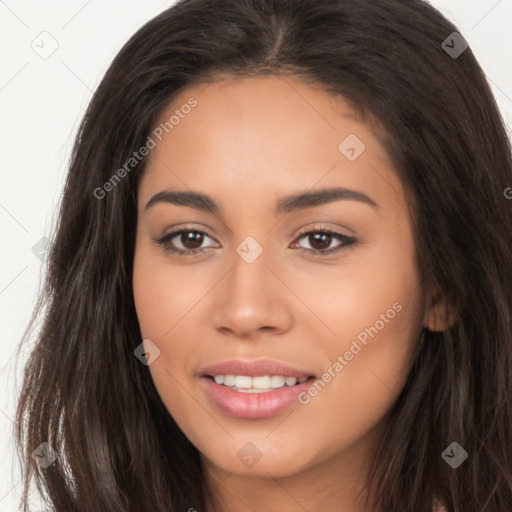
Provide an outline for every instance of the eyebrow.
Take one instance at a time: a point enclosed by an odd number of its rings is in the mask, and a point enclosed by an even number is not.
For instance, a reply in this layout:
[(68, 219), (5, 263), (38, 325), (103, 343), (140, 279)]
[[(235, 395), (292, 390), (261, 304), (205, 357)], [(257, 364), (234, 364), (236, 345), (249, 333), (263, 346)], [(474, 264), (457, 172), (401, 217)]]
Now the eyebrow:
[[(274, 211), (275, 217), (280, 214), (314, 207), (339, 200), (349, 200), (358, 201), (377, 209), (379, 206), (367, 195), (362, 192), (340, 187), (320, 189), (314, 192), (302, 192), (280, 198), (277, 202)], [(152, 196), (146, 205), (145, 210), (147, 210), (158, 203), (169, 203), (177, 205), (184, 206), (211, 213), (218, 214), (221, 209), (217, 203), (209, 196), (205, 194), (193, 191), (172, 191), (164, 190)]]

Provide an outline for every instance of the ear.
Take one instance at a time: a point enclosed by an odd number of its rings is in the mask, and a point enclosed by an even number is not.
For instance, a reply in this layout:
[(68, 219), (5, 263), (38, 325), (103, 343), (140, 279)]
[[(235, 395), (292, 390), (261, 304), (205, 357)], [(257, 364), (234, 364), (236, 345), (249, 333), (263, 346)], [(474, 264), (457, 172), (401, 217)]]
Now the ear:
[(440, 291), (431, 286), (431, 290), (427, 294), (425, 311), (423, 319), (423, 327), (428, 329), (429, 331), (438, 332), (444, 331), (453, 325), (457, 319), (458, 315), (454, 308), (450, 307)]

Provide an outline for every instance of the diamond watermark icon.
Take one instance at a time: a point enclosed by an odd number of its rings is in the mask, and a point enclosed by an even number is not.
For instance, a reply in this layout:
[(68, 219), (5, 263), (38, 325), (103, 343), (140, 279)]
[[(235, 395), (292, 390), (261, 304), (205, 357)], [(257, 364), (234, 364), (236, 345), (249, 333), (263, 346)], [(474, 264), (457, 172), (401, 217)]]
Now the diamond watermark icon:
[(468, 453), (456, 442), (452, 442), (443, 452), (441, 455), (444, 460), (453, 468), (455, 469), (461, 465), (468, 457)]
[(135, 356), (145, 365), (148, 366), (153, 363), (160, 354), (160, 350), (156, 344), (149, 339), (145, 339), (140, 345), (138, 345), (134, 351)]
[(242, 258), (247, 263), (252, 263), (262, 254), (263, 250), (262, 246), (252, 237), (248, 236), (237, 246), (236, 251)]
[(238, 451), (237, 455), (243, 464), (250, 468), (252, 467), (261, 459), (262, 455), (261, 451), (252, 443), (248, 442)]
[(32, 41), (30, 45), (32, 49), (40, 58), (45, 60), (49, 58), (58, 48), (59, 44), (55, 38), (47, 31), (43, 31)]
[(457, 32), (452, 32), (442, 43), (441, 45), (444, 51), (454, 59), (456, 59), (468, 48), (468, 44), (466, 40)]
[(57, 458), (58, 456), (57, 452), (46, 442), (43, 442), (33, 451), (31, 455), (38, 465), (44, 469), (48, 468)]
[(42, 261), (45, 259), (47, 252), (49, 243), (49, 239), (46, 237), (42, 237), (32, 248), (32, 252), (36, 257)]
[(354, 134), (350, 134), (339, 144), (338, 149), (349, 161), (354, 161), (365, 151), (366, 147), (364, 143)]

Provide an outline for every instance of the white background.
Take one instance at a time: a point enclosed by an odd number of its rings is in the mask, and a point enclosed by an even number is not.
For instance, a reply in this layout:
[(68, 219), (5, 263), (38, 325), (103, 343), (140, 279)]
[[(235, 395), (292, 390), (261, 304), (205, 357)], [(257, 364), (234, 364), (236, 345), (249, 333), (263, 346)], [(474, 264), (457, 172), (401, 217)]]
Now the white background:
[[(0, 213), (1, 244), (0, 261), (0, 309), (1, 313), (0, 374), (2, 392), (0, 398), (0, 512), (17, 512), (21, 486), (19, 470), (15, 462), (12, 435), (14, 409), (22, 374), (15, 372), (13, 354), (32, 311), (40, 282), (43, 265), (31, 250), (43, 237), (50, 235), (56, 213), (74, 136), (87, 104), (114, 56), (137, 28), (173, 3), (154, 0), (126, 1), (73, 0), (45, 1), (0, 0), (0, 160), (1, 164)], [(511, 132), (512, 118), (512, 0), (431, 0), (432, 4), (454, 22), (468, 42), (484, 70)], [(39, 44), (47, 49), (58, 44), (56, 51), (44, 60), (32, 49)]]

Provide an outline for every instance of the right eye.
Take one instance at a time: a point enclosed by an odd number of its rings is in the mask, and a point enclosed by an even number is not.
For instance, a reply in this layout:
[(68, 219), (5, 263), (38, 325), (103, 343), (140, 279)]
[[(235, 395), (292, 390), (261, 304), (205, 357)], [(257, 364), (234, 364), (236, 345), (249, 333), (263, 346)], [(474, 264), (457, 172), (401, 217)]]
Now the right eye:
[(211, 246), (201, 247), (204, 242), (205, 238), (213, 239), (203, 231), (198, 229), (182, 229), (165, 235), (165, 236), (159, 239), (155, 240), (155, 242), (163, 246), (166, 251), (181, 256), (192, 256), (205, 251), (211, 248)]

